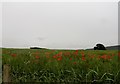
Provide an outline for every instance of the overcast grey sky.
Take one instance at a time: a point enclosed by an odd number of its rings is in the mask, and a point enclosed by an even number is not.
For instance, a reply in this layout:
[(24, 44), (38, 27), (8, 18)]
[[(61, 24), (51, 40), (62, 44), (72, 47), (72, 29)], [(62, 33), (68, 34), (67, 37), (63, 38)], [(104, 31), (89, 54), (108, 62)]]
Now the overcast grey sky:
[(12, 2), (10, 3), (3, 3), (2, 10), (2, 37), (2, 46), (5, 47), (16, 47), (20, 48), (24, 47), (37, 46), (51, 48), (65, 48), (69, 49), (88, 48), (94, 47), (96, 43), (102, 43), (106, 45), (114, 45), (118, 44), (118, 7), (117, 2), (31, 2), (33, 3), (25, 2), (20, 2), (18, 3)]

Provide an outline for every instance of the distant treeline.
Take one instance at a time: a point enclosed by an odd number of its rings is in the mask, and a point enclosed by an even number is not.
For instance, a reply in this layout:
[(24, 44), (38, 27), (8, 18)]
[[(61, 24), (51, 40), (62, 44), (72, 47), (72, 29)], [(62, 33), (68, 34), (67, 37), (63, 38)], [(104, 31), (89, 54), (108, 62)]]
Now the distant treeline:
[[(109, 50), (120, 50), (120, 45), (115, 45), (117, 46), (107, 46), (106, 49)], [(85, 49), (88, 50), (94, 50), (94, 48), (89, 48), (91, 49)]]
[(30, 49), (46, 49), (46, 48), (34, 47), (30, 47)]

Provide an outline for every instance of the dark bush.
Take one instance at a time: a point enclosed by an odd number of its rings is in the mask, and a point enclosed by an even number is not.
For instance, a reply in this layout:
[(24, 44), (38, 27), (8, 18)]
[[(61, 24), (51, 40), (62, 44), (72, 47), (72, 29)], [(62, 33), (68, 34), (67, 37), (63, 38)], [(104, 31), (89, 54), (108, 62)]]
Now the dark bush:
[(30, 47), (30, 49), (41, 49), (43, 48), (35, 47)]
[(103, 44), (96, 44), (96, 47), (95, 45), (94, 50), (106, 50), (106, 49)]

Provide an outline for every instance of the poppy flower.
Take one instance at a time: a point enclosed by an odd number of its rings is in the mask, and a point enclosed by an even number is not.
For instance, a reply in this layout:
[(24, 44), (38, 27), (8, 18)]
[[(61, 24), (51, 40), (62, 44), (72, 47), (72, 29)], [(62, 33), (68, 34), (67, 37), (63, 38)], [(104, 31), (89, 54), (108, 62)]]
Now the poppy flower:
[(101, 58), (106, 60), (107, 59), (107, 55), (102, 55)]
[(35, 56), (36, 60), (37, 59), (41, 58), (39, 56)]
[(11, 54), (12, 57), (16, 57), (18, 55), (14, 54)]
[(64, 56), (70, 56), (70, 52), (66, 52), (65, 51)]
[(55, 56), (54, 54), (53, 58), (57, 58), (56, 54)]
[(57, 58), (58, 61), (61, 61), (62, 59), (62, 57)]
[(62, 52), (60, 52), (59, 54), (58, 52), (58, 56), (62, 56)]
[(78, 50), (74, 51), (78, 53)]
[(77, 55), (78, 55), (78, 52), (75, 52), (72, 54)]
[(84, 52), (82, 50), (81, 55), (84, 56), (85, 56)]
[(72, 58), (69, 59), (72, 60)]
[(118, 56), (120, 60), (120, 52), (118, 52)]
[(45, 52), (46, 55), (49, 55), (51, 53), (49, 52)]
[(96, 56), (92, 55), (91, 54), (90, 58), (94, 58)]
[(111, 56), (109, 55), (108, 54), (107, 59), (111, 59)]
[(75, 65), (78, 63), (74, 62), (72, 63)]
[(85, 61), (85, 57), (82, 57), (82, 61)]
[(98, 56), (97, 59), (100, 60), (101, 56)]

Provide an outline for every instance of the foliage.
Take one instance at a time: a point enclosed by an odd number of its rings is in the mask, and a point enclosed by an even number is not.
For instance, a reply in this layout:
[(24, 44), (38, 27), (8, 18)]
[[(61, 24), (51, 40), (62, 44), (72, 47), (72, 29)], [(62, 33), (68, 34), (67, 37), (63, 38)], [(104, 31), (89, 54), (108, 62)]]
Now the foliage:
[(11, 71), (12, 81), (15, 82), (64, 82), (62, 83), (71, 82), (77, 83), (82, 82), (88, 82), (93, 83), (91, 82), (106, 83), (110, 83), (108, 84), (115, 83), (120, 83), (119, 79), (120, 79), (120, 67), (119, 63), (120, 59), (120, 55), (117, 50), (56, 50), (38, 49), (2, 49), (2, 64), (9, 64), (11, 67)]

